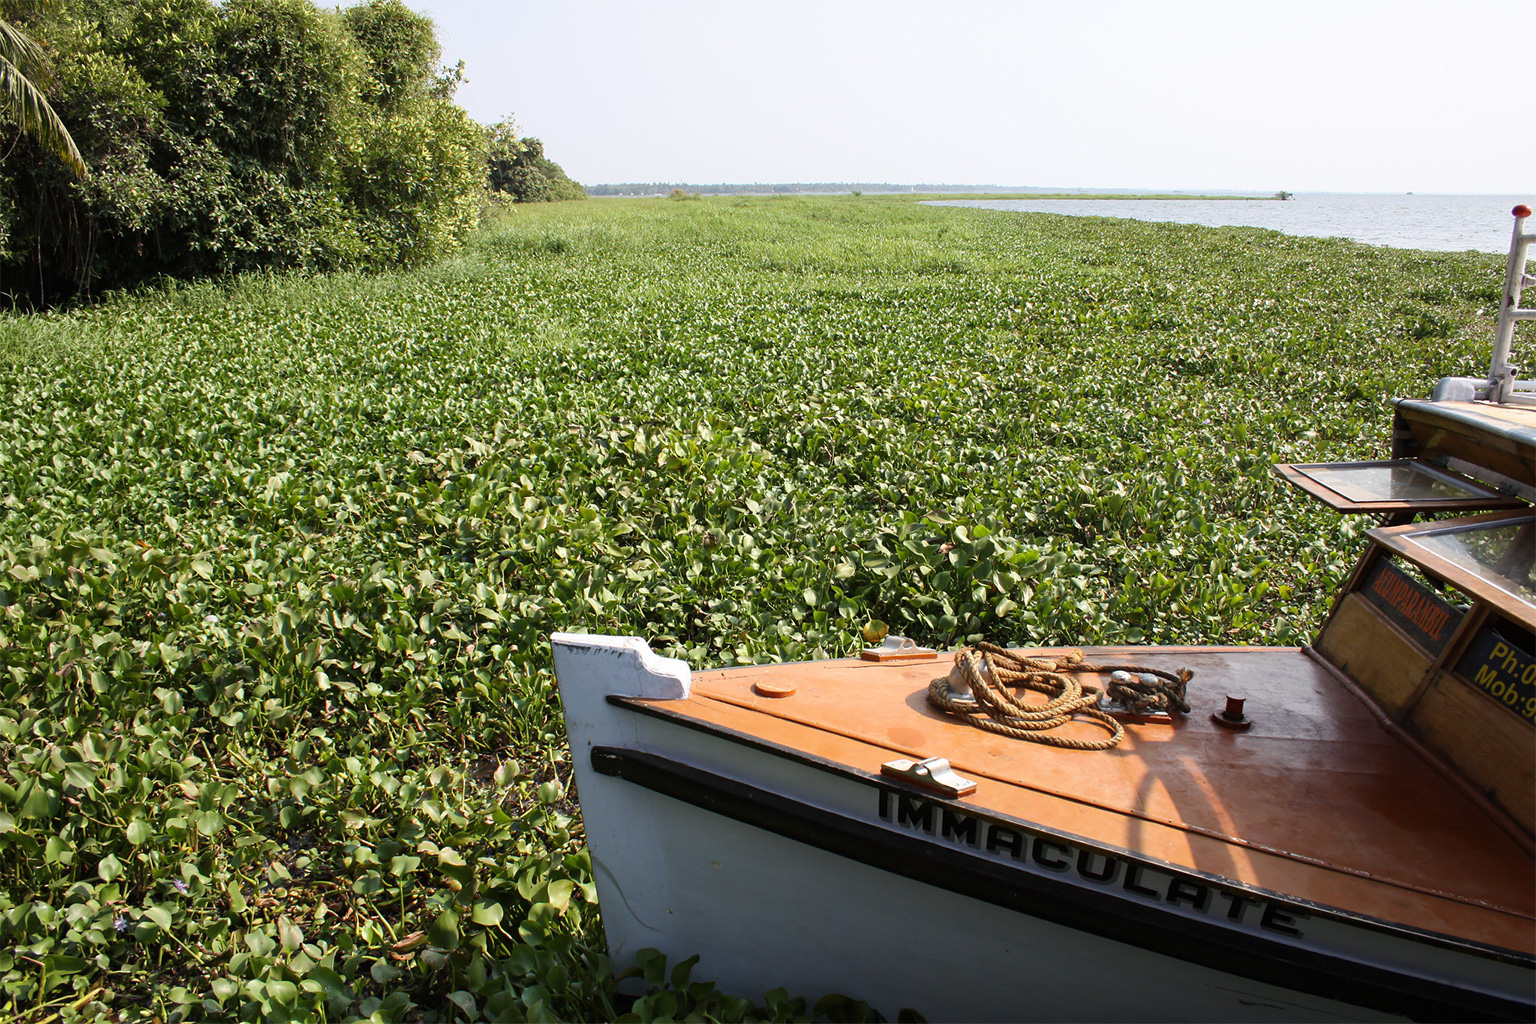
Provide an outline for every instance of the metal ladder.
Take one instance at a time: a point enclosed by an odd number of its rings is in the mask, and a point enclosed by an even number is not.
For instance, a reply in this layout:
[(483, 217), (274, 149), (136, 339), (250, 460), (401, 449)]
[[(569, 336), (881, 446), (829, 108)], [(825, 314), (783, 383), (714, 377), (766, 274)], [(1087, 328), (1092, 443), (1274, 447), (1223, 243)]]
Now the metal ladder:
[(1536, 234), (1526, 232), (1525, 225), (1532, 212), (1531, 208), (1522, 204), (1512, 210), (1515, 220), (1507, 266), (1503, 298), (1496, 331), (1489, 375), (1485, 383), (1476, 389), (1478, 398), (1499, 403), (1536, 404), (1536, 381), (1518, 379), (1519, 368), (1510, 362), (1515, 325), (1517, 321), (1536, 320), (1536, 309), (1519, 308), (1522, 288), (1536, 286), (1536, 277), (1525, 273), (1528, 252)]

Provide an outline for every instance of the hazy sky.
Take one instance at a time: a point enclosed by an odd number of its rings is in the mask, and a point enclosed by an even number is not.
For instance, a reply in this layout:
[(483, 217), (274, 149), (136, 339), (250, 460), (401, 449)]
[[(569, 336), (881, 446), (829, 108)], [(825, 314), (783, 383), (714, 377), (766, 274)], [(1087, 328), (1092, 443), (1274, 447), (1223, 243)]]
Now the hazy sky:
[(406, 0), (436, 21), (446, 63), (465, 60), (468, 81), (457, 97), (473, 117), (488, 124), (511, 113), (523, 133), (544, 140), (548, 154), (582, 183), (867, 181), (1139, 188), (1526, 193), (1536, 184), (1536, 3), (1500, 0), (1275, 2), (1135, 2), (1111, 0), (916, 3), (905, 0), (714, 0)]

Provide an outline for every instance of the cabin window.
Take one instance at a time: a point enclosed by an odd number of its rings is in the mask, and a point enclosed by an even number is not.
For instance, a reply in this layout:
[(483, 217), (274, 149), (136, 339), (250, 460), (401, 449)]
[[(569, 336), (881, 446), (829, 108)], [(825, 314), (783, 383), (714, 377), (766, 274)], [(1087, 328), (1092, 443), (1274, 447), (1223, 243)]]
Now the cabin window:
[(1523, 506), (1523, 502), (1469, 478), (1419, 460), (1400, 459), (1361, 462), (1277, 465), (1276, 470), (1286, 480), (1338, 511), (1356, 513), (1463, 512)]
[(1379, 462), (1328, 464), (1297, 467), (1308, 477), (1354, 502), (1385, 500), (1422, 501), (1462, 499), (1474, 493), (1473, 489), (1430, 466), (1412, 461), (1387, 461)]
[(1498, 523), (1466, 523), (1455, 521), (1433, 524), (1413, 532), (1407, 539), (1425, 551), (1438, 556), (1490, 583), (1507, 593), (1528, 602), (1536, 602), (1536, 523), (1530, 515)]
[(1528, 507), (1516, 512), (1494, 512), (1481, 515), (1416, 524), (1373, 529), (1367, 534), (1372, 540), (1419, 566), (1426, 574), (1451, 583), (1528, 630), (1536, 627), (1536, 514)]

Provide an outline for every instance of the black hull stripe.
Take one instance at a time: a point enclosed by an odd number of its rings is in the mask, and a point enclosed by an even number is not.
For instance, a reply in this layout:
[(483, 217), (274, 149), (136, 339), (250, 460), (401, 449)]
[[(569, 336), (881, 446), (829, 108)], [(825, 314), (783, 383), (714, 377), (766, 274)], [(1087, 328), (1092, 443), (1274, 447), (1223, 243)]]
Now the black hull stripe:
[[(933, 794), (924, 794), (924, 798), (940, 804), (952, 804), (958, 811), (981, 820), (1050, 835), (1074, 846), (1086, 845), (1149, 866), (1262, 898), (1303, 908), (1309, 917), (1324, 917), (1357, 928), (1439, 948), (1536, 970), (1536, 955), (1439, 933), (1320, 903), (1179, 864), (1163, 861), (1128, 849), (1059, 830), (1039, 822), (1028, 821), (950, 801)], [(710, 736), (758, 750), (854, 782), (869, 785), (884, 785), (879, 777), (730, 728), (709, 723), (669, 710), (665, 704), (609, 695), (607, 703)]]
[(763, 789), (643, 751), (598, 747), (592, 750), (592, 765), (598, 773), (628, 781), (668, 797), (878, 869), (1040, 919), (1259, 982), (1424, 1021), (1530, 1021), (1536, 1018), (1536, 1003), (1508, 999), (1246, 934), (1205, 922), (1172, 916), (1151, 907), (1048, 877), (1034, 875), (908, 835), (794, 801)]

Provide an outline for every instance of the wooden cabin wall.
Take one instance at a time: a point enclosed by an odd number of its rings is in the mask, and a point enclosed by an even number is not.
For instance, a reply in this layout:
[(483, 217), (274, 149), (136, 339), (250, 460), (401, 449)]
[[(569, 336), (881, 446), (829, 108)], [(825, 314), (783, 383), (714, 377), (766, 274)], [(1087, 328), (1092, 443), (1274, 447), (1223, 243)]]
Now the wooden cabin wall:
[(1492, 700), (1447, 672), (1438, 676), (1410, 712), (1406, 727), (1429, 747), (1450, 759), (1474, 784), (1514, 817), (1527, 832), (1536, 833), (1536, 734), (1529, 724), (1496, 705)]
[(1315, 647), (1318, 652), (1342, 671), (1371, 697), (1397, 722), (1405, 716), (1431, 665), (1431, 659), (1356, 593), (1345, 595)]
[[(1527, 721), (1457, 676), (1452, 669), (1486, 619), (1486, 606), (1474, 606), (1441, 651), (1429, 652), (1356, 591), (1350, 590), (1342, 594), (1313, 649), (1345, 674), (1391, 719), (1452, 766), (1530, 834), (1536, 835), (1536, 729)], [(1372, 546), (1349, 585), (1356, 586), (1365, 578), (1370, 559), (1386, 555)]]

